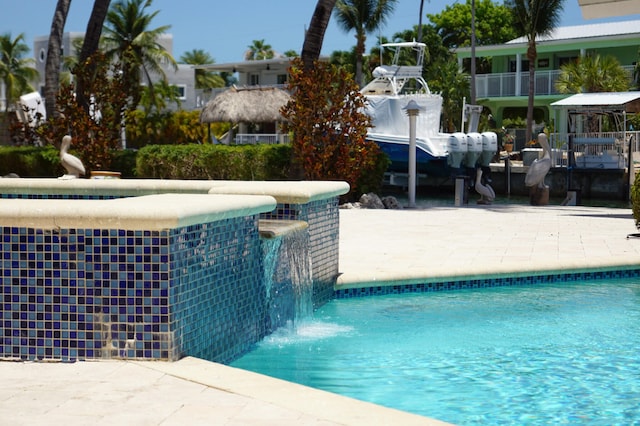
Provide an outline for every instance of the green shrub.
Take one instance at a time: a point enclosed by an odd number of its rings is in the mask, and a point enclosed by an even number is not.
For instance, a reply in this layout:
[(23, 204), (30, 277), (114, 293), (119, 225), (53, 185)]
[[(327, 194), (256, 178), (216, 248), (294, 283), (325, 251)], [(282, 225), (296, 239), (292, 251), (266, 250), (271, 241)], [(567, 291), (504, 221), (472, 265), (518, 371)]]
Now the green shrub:
[(58, 151), (51, 145), (44, 147), (23, 146), (17, 147), (10, 147), (4, 146), (0, 147), (0, 176), (4, 176), (10, 173), (14, 173), (22, 177), (55, 177), (61, 175), (64, 171), (60, 164)]
[(637, 229), (640, 229), (640, 173), (635, 175), (634, 183), (631, 189), (631, 200), (633, 217), (634, 217)]
[[(10, 173), (14, 173), (22, 177), (57, 177), (62, 175), (66, 172), (60, 163), (59, 152), (53, 145), (47, 145), (44, 147), (22, 146), (18, 147), (0, 146), (0, 176), (4, 176)], [(111, 165), (110, 170), (121, 172), (122, 177), (135, 177), (135, 164), (136, 152), (131, 150), (113, 150), (111, 153)], [(75, 152), (76, 155), (82, 159), (82, 153)]]
[(291, 149), (290, 145), (251, 145), (237, 146), (215, 145), (148, 145), (138, 152), (136, 163), (136, 173), (137, 177), (172, 179), (210, 179), (233, 180), (284, 180), (288, 178)]

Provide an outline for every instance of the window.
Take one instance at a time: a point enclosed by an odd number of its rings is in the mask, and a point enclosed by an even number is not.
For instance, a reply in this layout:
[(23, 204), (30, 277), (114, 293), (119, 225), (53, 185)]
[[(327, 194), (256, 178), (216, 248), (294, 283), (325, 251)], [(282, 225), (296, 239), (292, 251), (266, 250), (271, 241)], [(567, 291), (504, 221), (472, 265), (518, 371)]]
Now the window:
[(177, 84), (179, 85), (174, 85), (173, 87), (176, 92), (178, 99), (183, 100), (183, 101), (186, 100), (186, 85), (184, 84)]
[[(527, 60), (522, 60), (521, 63), (521, 72), (524, 72), (529, 70), (529, 61)], [(509, 72), (516, 72), (516, 61), (514, 60), (510, 60), (509, 63)]]
[(281, 85), (286, 84), (287, 80), (287, 74), (278, 74), (277, 77), (277, 84)]
[(259, 85), (260, 83), (260, 78), (259, 74), (250, 74), (249, 79), (250, 86), (251, 85)]

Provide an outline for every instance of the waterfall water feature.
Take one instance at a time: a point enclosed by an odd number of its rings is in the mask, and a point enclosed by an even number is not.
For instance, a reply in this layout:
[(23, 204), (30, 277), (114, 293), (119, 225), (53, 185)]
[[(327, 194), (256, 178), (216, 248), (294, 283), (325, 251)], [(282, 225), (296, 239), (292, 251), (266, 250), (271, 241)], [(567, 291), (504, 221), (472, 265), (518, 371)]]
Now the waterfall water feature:
[[(312, 296), (313, 290), (311, 257), (309, 251), (309, 236), (306, 226), (300, 226), (301, 222), (287, 221), (279, 223), (275, 221), (268, 224), (269, 229), (276, 232), (264, 232), (261, 224), (261, 229), (264, 265), (264, 278), (267, 306), (266, 331), (270, 333), (277, 329), (311, 317), (313, 310)], [(292, 227), (291, 223), (297, 224)]]

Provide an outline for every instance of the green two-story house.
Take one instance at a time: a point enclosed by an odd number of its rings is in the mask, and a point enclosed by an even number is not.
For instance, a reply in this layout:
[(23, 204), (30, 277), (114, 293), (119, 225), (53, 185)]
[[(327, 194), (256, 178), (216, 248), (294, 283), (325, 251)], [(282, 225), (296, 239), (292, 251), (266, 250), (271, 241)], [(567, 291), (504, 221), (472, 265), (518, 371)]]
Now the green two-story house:
[[(549, 104), (569, 96), (558, 92), (555, 86), (562, 65), (585, 55), (614, 56), (628, 72), (631, 80), (634, 67), (639, 56), (640, 42), (640, 20), (561, 27), (557, 28), (551, 35), (537, 39), (537, 50), (538, 54), (535, 70), (535, 83), (534, 118), (536, 122), (547, 122), (554, 117)], [(526, 117), (529, 86), (529, 62), (526, 56), (527, 46), (527, 37), (521, 37), (500, 45), (477, 46), (475, 50), (476, 57), (490, 59), (492, 73), (476, 75), (476, 103), (484, 106), (489, 109), (498, 126), (501, 126), (504, 118)], [(471, 57), (471, 48), (458, 48), (456, 52), (459, 63)]]

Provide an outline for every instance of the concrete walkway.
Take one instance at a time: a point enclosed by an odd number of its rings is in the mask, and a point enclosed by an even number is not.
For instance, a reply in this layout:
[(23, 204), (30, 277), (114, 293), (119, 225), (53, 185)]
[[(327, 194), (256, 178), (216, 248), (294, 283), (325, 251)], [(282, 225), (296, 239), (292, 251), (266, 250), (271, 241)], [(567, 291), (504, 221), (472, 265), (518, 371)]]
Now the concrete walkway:
[[(66, 363), (0, 361), (0, 424), (23, 425), (79, 425), (90, 424), (181, 425), (416, 425), (444, 424), (436, 421), (221, 365), (189, 357), (176, 362), (103, 361)], [(414, 282), (483, 275), (518, 274), (566, 269), (640, 265), (640, 239), (626, 239), (627, 234), (637, 232), (629, 209), (613, 209), (576, 207), (482, 206), (470, 205), (462, 208), (441, 207), (418, 210), (341, 210), (340, 253), (340, 286), (357, 286), (363, 283)]]

